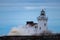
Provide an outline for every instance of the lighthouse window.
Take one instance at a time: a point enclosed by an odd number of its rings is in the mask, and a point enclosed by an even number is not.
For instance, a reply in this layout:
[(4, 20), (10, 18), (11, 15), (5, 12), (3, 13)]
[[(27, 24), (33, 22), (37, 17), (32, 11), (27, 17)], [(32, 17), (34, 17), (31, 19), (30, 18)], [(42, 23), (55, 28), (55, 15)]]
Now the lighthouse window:
[(46, 23), (43, 25), (46, 26)]
[(34, 27), (37, 28), (37, 26)]
[(40, 14), (43, 15), (44, 15), (44, 13)]
[(40, 28), (41, 30), (41, 27)]

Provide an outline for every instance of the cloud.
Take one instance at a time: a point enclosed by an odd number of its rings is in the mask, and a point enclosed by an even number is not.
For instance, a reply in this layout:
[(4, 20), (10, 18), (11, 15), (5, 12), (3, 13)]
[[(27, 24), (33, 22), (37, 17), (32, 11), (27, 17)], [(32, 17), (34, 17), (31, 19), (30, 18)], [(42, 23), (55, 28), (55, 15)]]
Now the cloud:
[(33, 9), (37, 9), (39, 7), (34, 7), (26, 6), (28, 7), (24, 7), (24, 9), (30, 10)]
[(24, 9), (31, 10), (38, 9), (42, 9), (51, 8), (49, 9), (54, 8), (60, 8), (60, 7), (48, 6), (36, 6), (38, 7), (34, 6), (27, 6), (23, 8), (26, 8)]
[(34, 6), (27, 6), (25, 7), (23, 8), (25, 9), (30, 10), (39, 9), (43, 9), (47, 7), (45, 6), (36, 6), (38, 7)]
[(21, 9), (26, 10), (32, 10), (39, 9), (50, 8), (51, 9), (56, 8), (60, 8), (60, 4), (58, 3), (0, 3), (0, 9), (1, 7), (0, 11), (2, 8), (2, 10), (13, 11), (17, 11)]
[(57, 3), (60, 2), (60, 0), (0, 0), (0, 3), (43, 3), (50, 2), (55, 3), (53, 2)]
[(60, 3), (0, 3), (0, 6), (60, 6)]

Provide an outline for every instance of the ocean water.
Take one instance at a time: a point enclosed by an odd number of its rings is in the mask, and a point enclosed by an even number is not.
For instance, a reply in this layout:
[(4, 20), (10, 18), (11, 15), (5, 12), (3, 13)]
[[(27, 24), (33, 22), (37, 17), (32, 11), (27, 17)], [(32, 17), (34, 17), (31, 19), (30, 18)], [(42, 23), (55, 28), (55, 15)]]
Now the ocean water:
[[(10, 32), (11, 28), (16, 27), (18, 26), (14, 25), (6, 25), (4, 26), (0, 26), (0, 35), (6, 35)], [(48, 26), (48, 30), (50, 30), (52, 32), (59, 33), (60, 31), (60, 27), (58, 26)]]
[(11, 29), (11, 28), (15, 26), (16, 25), (7, 25), (3, 26), (0, 26), (0, 35), (7, 35)]

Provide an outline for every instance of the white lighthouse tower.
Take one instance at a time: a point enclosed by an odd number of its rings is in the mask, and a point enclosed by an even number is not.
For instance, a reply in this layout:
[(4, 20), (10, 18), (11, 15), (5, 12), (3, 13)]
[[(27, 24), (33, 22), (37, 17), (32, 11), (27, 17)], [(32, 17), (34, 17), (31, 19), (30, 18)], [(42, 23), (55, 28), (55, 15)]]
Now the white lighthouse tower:
[(47, 29), (47, 19), (49, 18), (47, 18), (44, 10), (42, 9), (40, 16), (36, 19), (38, 19), (38, 32), (41, 33), (46, 31)]

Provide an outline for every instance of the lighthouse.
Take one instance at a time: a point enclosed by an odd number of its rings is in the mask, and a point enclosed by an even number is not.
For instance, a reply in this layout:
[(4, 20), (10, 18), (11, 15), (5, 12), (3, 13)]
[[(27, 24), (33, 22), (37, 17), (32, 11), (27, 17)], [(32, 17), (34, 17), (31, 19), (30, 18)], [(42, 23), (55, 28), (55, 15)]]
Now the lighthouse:
[(47, 22), (48, 18), (47, 18), (44, 10), (43, 8), (40, 14), (41, 15), (37, 17), (38, 23), (38, 33), (41, 33), (46, 31), (47, 29)]
[(9, 35), (39, 35), (45, 33), (43, 34), (47, 34), (49, 32), (47, 27), (47, 23), (48, 19), (45, 13), (45, 11), (46, 10), (42, 9), (40, 14), (37, 18), (38, 23), (34, 23), (33, 21), (28, 21), (25, 23), (27, 24), (22, 27), (18, 26), (20, 27), (14, 28), (10, 31)]

